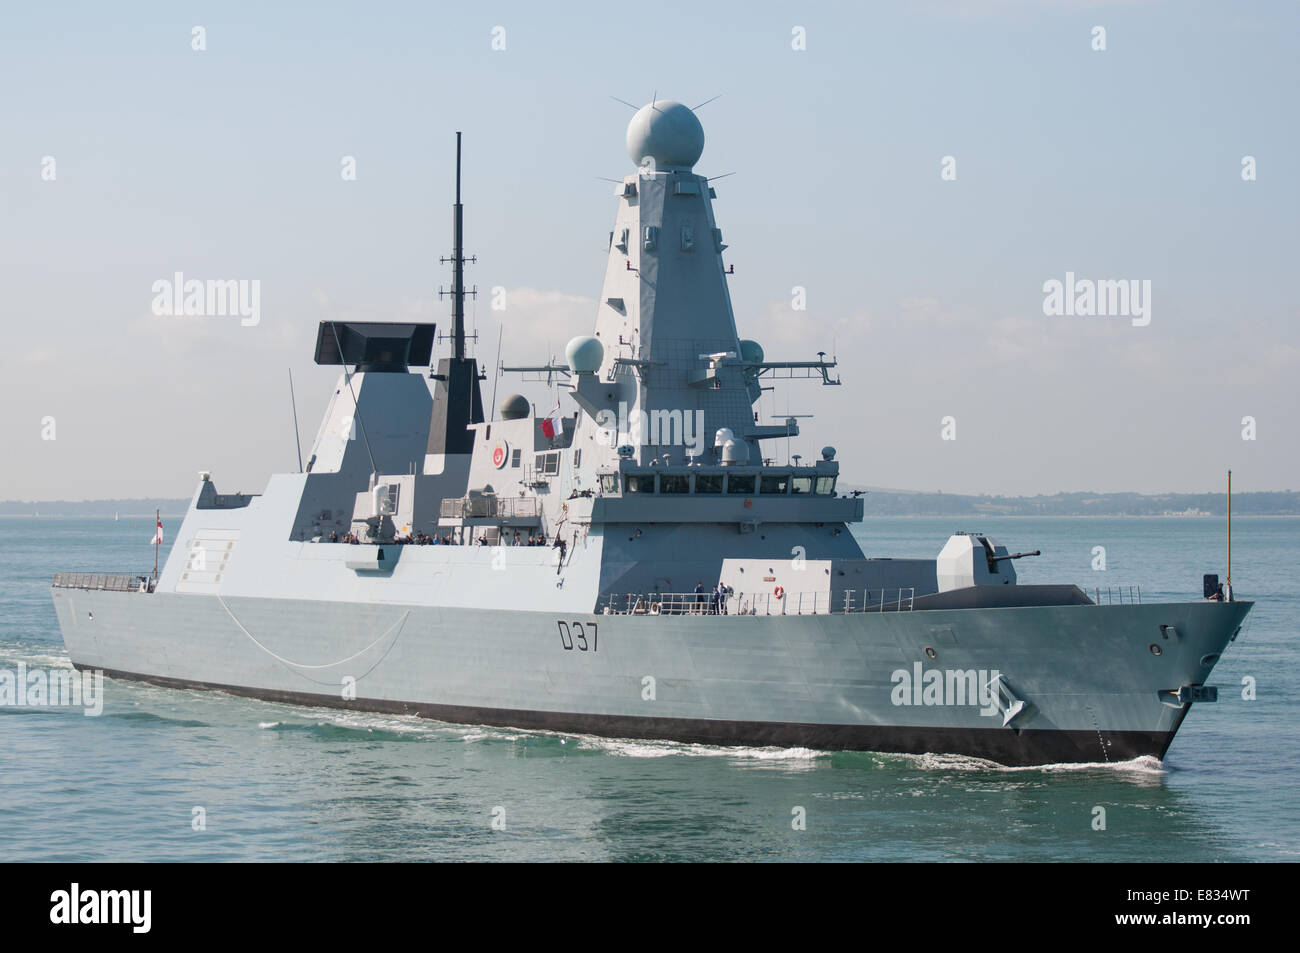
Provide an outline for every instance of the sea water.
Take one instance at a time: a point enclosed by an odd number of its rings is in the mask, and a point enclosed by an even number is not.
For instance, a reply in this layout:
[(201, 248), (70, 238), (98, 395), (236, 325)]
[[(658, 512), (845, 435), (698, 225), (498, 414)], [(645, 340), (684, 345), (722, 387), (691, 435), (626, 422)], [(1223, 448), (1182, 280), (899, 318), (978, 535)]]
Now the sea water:
[[(0, 860), (360, 861), (365, 860), (1227, 861), (1294, 860), (1300, 857), (1300, 788), (1296, 783), (1299, 662), (1296, 655), (1300, 518), (1234, 520), (1233, 579), (1238, 597), (1258, 603), (1213, 674), (1220, 701), (1194, 706), (1163, 763), (1150, 758), (1119, 764), (1005, 768), (963, 757), (712, 747), (451, 725), (420, 719), (306, 708), (108, 679), (102, 715), (88, 718), (76, 708), (0, 707)], [(871, 519), (854, 530), (870, 556), (933, 557), (953, 530), (988, 532), (1015, 552), (1038, 549), (1044, 554), (1015, 564), (1024, 582), (1074, 582), (1093, 591), (1141, 586), (1142, 601), (1199, 599), (1203, 572), (1225, 572), (1222, 519), (940, 518)], [(48, 588), (56, 570), (146, 573), (153, 565), (153, 516), (121, 518), (0, 518), (0, 669), (68, 667)]]

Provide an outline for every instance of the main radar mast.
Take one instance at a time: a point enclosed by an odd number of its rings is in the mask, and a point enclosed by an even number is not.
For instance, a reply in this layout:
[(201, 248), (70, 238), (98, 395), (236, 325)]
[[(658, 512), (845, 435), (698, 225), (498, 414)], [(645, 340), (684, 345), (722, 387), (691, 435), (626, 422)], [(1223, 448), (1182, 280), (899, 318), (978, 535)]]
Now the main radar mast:
[(476, 261), (476, 257), (465, 258), (463, 242), (463, 206), (461, 202), (461, 132), (457, 131), (456, 155), (456, 192), (453, 213), (453, 256), (440, 259), (443, 264), (452, 263), (452, 286), (450, 291), (439, 290), (439, 297), (450, 295), (452, 300), (452, 356), (438, 359), (437, 367), (430, 377), (435, 380), (434, 403), (427, 454), (436, 457), (451, 454), (470, 454), (473, 446), (473, 433), (467, 429), (468, 425), (485, 421), (479, 384), (481, 378), (475, 358), (466, 357), (465, 294), (477, 296), (476, 288), (466, 292), (464, 280), (464, 263)]

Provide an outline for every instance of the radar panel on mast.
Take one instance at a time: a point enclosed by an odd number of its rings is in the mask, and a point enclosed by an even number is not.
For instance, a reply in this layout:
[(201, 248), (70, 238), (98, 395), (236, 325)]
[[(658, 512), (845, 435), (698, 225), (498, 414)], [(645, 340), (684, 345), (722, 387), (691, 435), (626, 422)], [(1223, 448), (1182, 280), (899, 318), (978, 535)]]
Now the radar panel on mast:
[(319, 327), (314, 360), (319, 365), (356, 365), (359, 369), (404, 371), (411, 366), (429, 366), (437, 326), (433, 323), (386, 322), (321, 321)]

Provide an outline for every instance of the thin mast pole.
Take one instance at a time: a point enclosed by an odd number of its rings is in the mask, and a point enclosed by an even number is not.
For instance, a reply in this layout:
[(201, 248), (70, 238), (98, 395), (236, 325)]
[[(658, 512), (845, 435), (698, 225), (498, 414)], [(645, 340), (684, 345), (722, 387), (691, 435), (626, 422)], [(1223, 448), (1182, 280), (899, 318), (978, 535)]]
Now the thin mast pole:
[(499, 327), (499, 337), (495, 371), (490, 420), (494, 421), (495, 415), (497, 391), (500, 375), (500, 356), (503, 331), (503, 325)]
[(1227, 587), (1230, 594), (1231, 592), (1232, 581), (1231, 572), (1231, 518), (1232, 514), (1231, 505), (1232, 481), (1231, 476), (1231, 470), (1228, 471), (1227, 495)]
[(291, 394), (291, 404), (293, 412), (293, 417), (299, 469), (299, 473), (303, 472), (300, 437), (297, 417), (296, 412), (296, 398), (294, 392), (294, 388), (291, 368), (289, 368), (289, 379)]
[(155, 552), (155, 559), (153, 573), (154, 579), (157, 580), (158, 568), (158, 550), (159, 546), (158, 531), (158, 525), (160, 522), (160, 507), (156, 511), (155, 540), (154, 538)]
[(454, 359), (463, 360), (465, 356), (465, 349), (463, 267), (464, 262), (463, 237), (463, 208), (461, 202), (461, 132), (457, 131), (456, 173), (456, 202), (454, 208), (453, 288), (453, 319)]

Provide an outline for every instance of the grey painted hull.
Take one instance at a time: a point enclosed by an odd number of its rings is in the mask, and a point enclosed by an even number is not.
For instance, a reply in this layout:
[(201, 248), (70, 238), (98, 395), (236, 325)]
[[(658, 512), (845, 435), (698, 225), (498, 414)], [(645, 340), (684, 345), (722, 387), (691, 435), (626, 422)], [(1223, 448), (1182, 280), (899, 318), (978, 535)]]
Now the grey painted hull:
[[(385, 712), (415, 713), (452, 722), (709, 743), (966, 754), (1009, 764), (1121, 761), (1144, 754), (1162, 758), (1191, 704), (1160, 693), (1204, 683), (1252, 603), (1194, 603), (1112, 606), (1065, 606), (765, 617), (595, 615), (562, 611), (519, 611), (164, 593), (145, 594), (55, 588), (54, 605), (74, 665), (166, 685), (213, 688), (265, 699)], [(1026, 706), (1012, 721), (958, 691), (931, 697), (900, 684), (900, 672), (998, 672)]]

